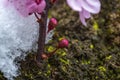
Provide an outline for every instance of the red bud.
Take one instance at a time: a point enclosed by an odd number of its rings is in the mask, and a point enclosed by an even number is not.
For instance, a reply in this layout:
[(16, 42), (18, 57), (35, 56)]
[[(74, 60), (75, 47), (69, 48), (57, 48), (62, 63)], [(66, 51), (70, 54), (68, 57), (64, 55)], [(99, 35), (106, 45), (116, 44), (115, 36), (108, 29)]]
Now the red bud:
[(59, 42), (58, 47), (59, 48), (64, 48), (68, 47), (69, 43), (67, 39), (63, 39)]
[(58, 23), (56, 19), (55, 18), (51, 18), (49, 22), (48, 29), (47, 33), (52, 30), (56, 27)]

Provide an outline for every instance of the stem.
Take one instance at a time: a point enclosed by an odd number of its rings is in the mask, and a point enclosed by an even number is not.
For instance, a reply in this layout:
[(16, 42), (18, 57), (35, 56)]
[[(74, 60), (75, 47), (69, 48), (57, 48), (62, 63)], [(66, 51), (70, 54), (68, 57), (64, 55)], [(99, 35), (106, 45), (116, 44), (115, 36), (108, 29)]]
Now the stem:
[(34, 13), (34, 14), (37, 19), (37, 23), (40, 19), (36, 13)]
[(42, 14), (41, 17), (41, 21), (43, 22), (39, 22), (39, 31), (38, 44), (37, 56), (36, 57), (37, 62), (41, 62), (42, 59), (41, 56), (44, 52), (45, 43), (46, 33), (47, 20), (49, 8), (49, 0), (46, 0), (46, 6), (45, 10)]

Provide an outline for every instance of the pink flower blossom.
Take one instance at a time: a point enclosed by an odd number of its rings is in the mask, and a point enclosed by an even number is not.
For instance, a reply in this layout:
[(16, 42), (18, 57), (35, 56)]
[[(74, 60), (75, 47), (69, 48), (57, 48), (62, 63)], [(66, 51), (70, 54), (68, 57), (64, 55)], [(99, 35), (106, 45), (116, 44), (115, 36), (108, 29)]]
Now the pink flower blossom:
[(46, 4), (45, 0), (8, 0), (9, 3), (10, 1), (15, 8), (22, 16), (26, 17), (33, 13), (42, 13), (44, 10), (46, 6)]
[(87, 19), (91, 17), (91, 14), (95, 14), (99, 13), (101, 5), (99, 0), (67, 0), (68, 5), (74, 10), (79, 12), (81, 23), (82, 21), (82, 24), (86, 26), (87, 25), (85, 19)]

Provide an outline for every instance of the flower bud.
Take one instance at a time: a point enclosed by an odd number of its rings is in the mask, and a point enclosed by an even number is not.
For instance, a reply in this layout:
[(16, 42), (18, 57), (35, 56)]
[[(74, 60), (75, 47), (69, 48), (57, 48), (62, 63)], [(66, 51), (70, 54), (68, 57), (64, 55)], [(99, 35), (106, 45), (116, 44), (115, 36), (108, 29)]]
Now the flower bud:
[(59, 42), (58, 47), (59, 48), (64, 48), (68, 47), (69, 43), (67, 39), (63, 39)]
[(47, 33), (52, 30), (56, 27), (58, 23), (56, 19), (55, 18), (51, 18), (49, 22), (48, 29)]
[(41, 57), (43, 59), (48, 59), (48, 56), (46, 54), (42, 54)]

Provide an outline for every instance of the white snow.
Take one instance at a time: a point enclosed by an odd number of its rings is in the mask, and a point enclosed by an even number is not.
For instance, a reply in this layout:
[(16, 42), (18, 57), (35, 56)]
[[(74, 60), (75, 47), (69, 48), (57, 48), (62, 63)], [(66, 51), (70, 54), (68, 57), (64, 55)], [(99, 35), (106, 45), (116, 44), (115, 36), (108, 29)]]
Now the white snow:
[[(17, 72), (18, 71), (18, 67), (14, 62), (15, 58), (19, 56), (23, 55), (25, 56), (26, 54), (22, 52), (21, 51), (21, 50), (25, 52), (30, 51), (32, 49), (34, 49), (35, 50), (37, 45), (36, 44), (37, 39), (38, 35), (38, 25), (34, 16), (33, 15), (26, 18), (23, 17), (19, 15), (17, 11), (14, 8), (10, 7), (5, 8), (3, 5), (3, 0), (0, 0), (0, 71), (3, 72), (4, 76), (9, 80), (13, 80), (12, 76), (13, 77), (19, 75)], [(52, 34), (48, 34), (50, 35), (47, 35), (46, 42), (47, 43), (52, 36)]]

